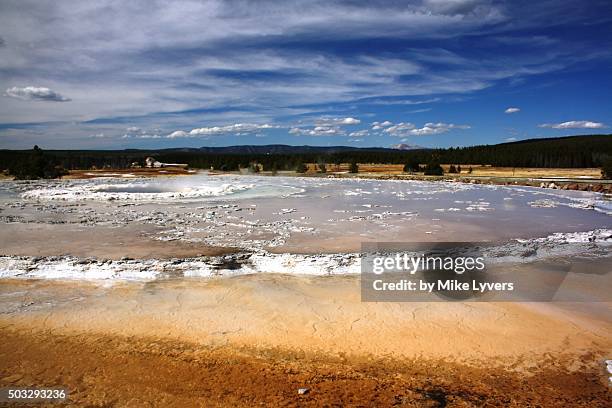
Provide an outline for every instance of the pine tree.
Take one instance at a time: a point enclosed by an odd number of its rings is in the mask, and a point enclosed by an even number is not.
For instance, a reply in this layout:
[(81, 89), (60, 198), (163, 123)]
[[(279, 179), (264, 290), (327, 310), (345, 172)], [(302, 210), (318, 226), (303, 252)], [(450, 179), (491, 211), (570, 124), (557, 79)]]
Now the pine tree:
[(440, 164), (435, 162), (428, 163), (424, 170), (424, 175), (435, 175), (440, 176), (444, 174), (443, 168), (442, 168)]
[(44, 154), (43, 150), (36, 145), (35, 145), (29, 155), (24, 159), (18, 162), (13, 166), (9, 168), (9, 173), (19, 179), (50, 179), (60, 177), (68, 173), (61, 165), (57, 164), (55, 160)]
[(418, 172), (421, 170), (419, 161), (414, 158), (404, 165), (403, 171), (406, 172)]
[(609, 158), (603, 162), (602, 169), (602, 178), (607, 179), (612, 179), (612, 157)]
[(296, 167), (295, 170), (297, 173), (306, 173), (308, 169), (306, 165), (302, 162), (299, 162)]

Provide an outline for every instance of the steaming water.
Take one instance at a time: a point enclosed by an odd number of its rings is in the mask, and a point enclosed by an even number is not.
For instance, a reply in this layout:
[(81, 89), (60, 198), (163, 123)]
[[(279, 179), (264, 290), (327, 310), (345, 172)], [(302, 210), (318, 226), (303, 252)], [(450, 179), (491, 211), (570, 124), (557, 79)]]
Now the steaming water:
[[(0, 182), (0, 256), (0, 276), (119, 278), (123, 279), (167, 276), (167, 270), (178, 269), (182, 276), (209, 276), (219, 272), (214, 263), (194, 258), (175, 267), (173, 261), (141, 260), (119, 263), (83, 263), (71, 255), (77, 248), (120, 248), (120, 256), (130, 253), (130, 245), (146, 246), (150, 242), (166, 245), (212, 246), (238, 248), (250, 254), (248, 264), (226, 270), (225, 274), (253, 272), (259, 270), (293, 273), (327, 274), (333, 271), (356, 272), (355, 256), (362, 242), (459, 241), (495, 241), (511, 255), (518, 251), (517, 245), (538, 245), (538, 238), (552, 236), (545, 252), (538, 246), (537, 256), (551, 255), (573, 256), (589, 249), (591, 239), (608, 244), (612, 239), (612, 204), (602, 194), (588, 192), (552, 190), (517, 186), (494, 186), (441, 182), (246, 176), (210, 176), (204, 173), (186, 177), (146, 179), (104, 178), (95, 179), (22, 182), (6, 181)], [(51, 255), (69, 255), (39, 261), (11, 256), (48, 254), (53, 247)], [(593, 255), (609, 253), (609, 246), (595, 248)]]
[(542, 189), (529, 187), (476, 185), (450, 182), (396, 181), (249, 176), (212, 176), (202, 173), (187, 177), (144, 179), (101, 178), (97, 179), (0, 183), (1, 221), (12, 223), (30, 223), (132, 226), (151, 224), (158, 226), (155, 239), (197, 242), (214, 245), (243, 247), (247, 248), (286, 245), (309, 250), (327, 252), (357, 250), (360, 242), (371, 240), (385, 241), (502, 240), (545, 236), (552, 233), (584, 231), (612, 227), (612, 202), (599, 193)]
[(235, 177), (210, 177), (203, 174), (188, 177), (166, 178), (134, 180), (126, 180), (110, 178), (102, 178), (83, 180), (76, 182), (55, 184), (46, 188), (36, 188), (24, 193), (23, 197), (28, 199), (76, 201), (85, 200), (119, 200), (142, 201), (193, 200), (212, 199), (222, 197), (226, 199), (243, 199), (263, 197), (274, 197), (292, 194), (303, 191), (297, 187), (282, 183), (276, 183), (270, 179), (257, 180), (253, 182)]

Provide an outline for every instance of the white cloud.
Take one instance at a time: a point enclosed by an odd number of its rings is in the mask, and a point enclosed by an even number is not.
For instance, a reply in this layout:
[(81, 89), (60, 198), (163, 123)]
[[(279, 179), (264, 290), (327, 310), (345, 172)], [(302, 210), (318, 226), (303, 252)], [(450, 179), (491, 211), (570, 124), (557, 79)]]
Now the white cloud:
[[(177, 129), (192, 129), (202, 123), (262, 123), (321, 111), (316, 105), (336, 103), (356, 103), (357, 109), (346, 112), (361, 112), (359, 104), (417, 105), (435, 102), (434, 96), (471, 92), (489, 87), (501, 80), (560, 70), (579, 61), (603, 57), (599, 46), (577, 47), (575, 42), (550, 43), (546, 52), (507, 53), (498, 47), (484, 47), (476, 63), (469, 50), (470, 44), (508, 32), (506, 24), (541, 28), (560, 23), (549, 14), (573, 20), (581, 13), (566, 13), (575, 6), (567, 1), (552, 10), (545, 4), (537, 7), (539, 12), (525, 13), (524, 8), (483, 0), (427, 0), (408, 2), (323, 2), (319, 1), (255, 2), (213, 0), (203, 1), (152, 2), (135, 0), (128, 5), (110, 0), (91, 2), (46, 2), (22, 0), (3, 3), (0, 21), (2, 40), (0, 71), (8, 74), (0, 79), (0, 92), (14, 85), (41, 84), (75, 99), (78, 103), (30, 103), (27, 110), (17, 99), (1, 98), (0, 123), (77, 122), (74, 127), (50, 125), (35, 140), (54, 140), (55, 146), (79, 147), (84, 135), (92, 134), (86, 122), (99, 118), (116, 126), (106, 134), (122, 134), (127, 123), (143, 127), (171, 119), (173, 124), (163, 135)], [(415, 41), (414, 45), (396, 53), (384, 46), (366, 50), (357, 47), (340, 51), (314, 39), (365, 41), (373, 38)], [(3, 147), (30, 144), (34, 139), (3, 139)], [(26, 99), (63, 101), (67, 97), (23, 95)], [(295, 44), (312, 44), (308, 47), (285, 47), (288, 40)], [(455, 47), (465, 39), (467, 47)], [(10, 131), (0, 129), (0, 137)], [(477, 32), (483, 39), (470, 37)]]
[(513, 142), (517, 140), (517, 138), (515, 137), (509, 137), (503, 140), (506, 142)]
[(206, 127), (193, 129), (188, 133), (192, 136), (203, 135), (216, 135), (232, 133), (241, 133), (239, 134), (253, 133), (259, 131), (259, 130), (270, 129), (277, 127), (272, 125), (266, 124), (258, 124), (238, 123), (232, 125), (222, 126)]
[(294, 127), (289, 130), (289, 133), (294, 135), (317, 136), (330, 136), (345, 135), (346, 131), (341, 128), (337, 126), (316, 126), (311, 129), (306, 129), (302, 128)]
[(365, 129), (349, 133), (349, 137), (355, 138), (359, 138), (368, 136), (369, 135), (369, 131), (366, 129)]
[(162, 130), (155, 128), (148, 130), (135, 126), (130, 127), (126, 128), (127, 133), (122, 136), (123, 139), (159, 139), (163, 137), (160, 134)]
[(179, 138), (188, 137), (189, 133), (181, 130), (176, 130), (178, 131), (175, 131), (166, 136), (168, 138)]
[(582, 128), (587, 129), (600, 129), (608, 127), (603, 123), (599, 122), (587, 121), (573, 121), (569, 121), (560, 123), (552, 124), (541, 124), (537, 126), (541, 128), (566, 129), (578, 129)]
[(423, 128), (418, 129), (414, 129), (410, 132), (415, 135), (426, 135), (444, 133), (449, 131), (453, 129), (468, 129), (471, 127), (467, 125), (460, 125), (441, 123), (426, 123)]
[(415, 125), (411, 123), (407, 122), (406, 123), (402, 122), (398, 123), (398, 124), (391, 126), (384, 130), (384, 132), (388, 133), (394, 136), (402, 136), (414, 129), (415, 129)]
[[(232, 134), (239, 136), (257, 134), (264, 130), (284, 128), (284, 126), (273, 124), (238, 123), (229, 125), (195, 128), (188, 132), (181, 130), (174, 131), (165, 137), (173, 139), (178, 138)], [(340, 126), (349, 125), (355, 125), (361, 123), (361, 120), (350, 117), (344, 118), (320, 118), (315, 121), (316, 125), (311, 128), (307, 128), (295, 126), (289, 129), (289, 133), (296, 135), (321, 136), (345, 135), (346, 131)]]
[(362, 122), (358, 119), (350, 117), (343, 118), (321, 118), (316, 121), (317, 126), (331, 126), (352, 125), (356, 125)]
[(393, 125), (393, 123), (387, 120), (386, 120), (382, 122), (373, 122), (372, 125), (372, 129), (375, 130), (379, 130), (389, 126)]
[(132, 134), (125, 134), (121, 137), (124, 139), (161, 139), (162, 137), (161, 135), (157, 134), (149, 134), (145, 133), (143, 134), (134, 135)]
[(35, 86), (17, 87), (16, 86), (6, 89), (5, 96), (16, 98), (24, 100), (42, 101), (61, 102), (66, 102), (72, 99), (65, 97), (54, 91), (48, 88), (44, 87), (33, 87)]
[(510, 114), (519, 112), (522, 109), (515, 107), (510, 107), (503, 111), (507, 114)]
[(467, 125), (461, 125), (442, 123), (426, 123), (422, 128), (418, 128), (413, 124), (408, 122), (404, 123), (403, 122), (387, 128), (383, 131), (394, 136), (403, 137), (411, 135), (421, 136), (422, 135), (429, 135), (445, 133), (453, 129), (468, 129), (471, 127)]
[(231, 125), (195, 128), (188, 132), (180, 130), (175, 131), (167, 135), (166, 137), (171, 139), (188, 137), (209, 136), (222, 135), (226, 134), (245, 135), (256, 133), (262, 130), (279, 128), (279, 126), (267, 124), (236, 123)]
[(356, 125), (361, 123), (362, 122), (358, 119), (356, 119), (351, 117), (348, 117), (341, 119), (336, 122), (339, 125)]
[(346, 131), (341, 127), (343, 126), (360, 124), (361, 120), (352, 117), (338, 118), (332, 118), (324, 117), (316, 120), (313, 128), (309, 128), (294, 126), (289, 130), (289, 134), (311, 136), (329, 136), (346, 135)]

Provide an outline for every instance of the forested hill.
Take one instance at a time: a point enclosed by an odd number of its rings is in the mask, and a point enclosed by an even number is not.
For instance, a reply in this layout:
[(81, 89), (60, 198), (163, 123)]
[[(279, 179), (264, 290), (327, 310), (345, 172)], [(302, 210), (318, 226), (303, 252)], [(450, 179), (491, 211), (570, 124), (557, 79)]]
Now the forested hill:
[[(153, 156), (160, 161), (172, 163), (186, 163), (195, 168), (211, 168), (233, 170), (239, 167), (246, 167), (253, 162), (261, 163), (265, 169), (293, 169), (301, 163), (405, 163), (417, 161), (421, 164), (435, 162), (453, 164), (488, 164), (498, 166), (525, 167), (598, 167), (608, 160), (612, 160), (612, 135), (588, 135), (555, 138), (526, 140), (501, 144), (442, 149), (426, 149), (404, 150), (377, 148), (292, 146), (282, 145), (184, 148), (156, 150), (108, 150), (104, 151), (64, 150), (46, 150), (44, 154), (48, 161), (68, 169), (83, 169), (108, 167), (119, 168), (127, 167), (134, 162), (143, 163), (146, 156)], [(0, 150), (0, 170), (13, 168), (31, 159), (32, 150), (18, 151)]]
[(222, 147), (202, 147), (197, 149), (199, 152), (217, 154), (314, 154), (330, 154), (342, 152), (359, 151), (391, 151), (396, 149), (373, 147), (362, 148), (346, 146), (295, 146), (279, 144), (272, 145), (241, 145)]
[(489, 164), (499, 166), (534, 167), (599, 167), (605, 159), (612, 158), (612, 134), (606, 135), (592, 135), (539, 139), (531, 139), (493, 145), (476, 146), (461, 148), (439, 150), (442, 163), (468, 163)]

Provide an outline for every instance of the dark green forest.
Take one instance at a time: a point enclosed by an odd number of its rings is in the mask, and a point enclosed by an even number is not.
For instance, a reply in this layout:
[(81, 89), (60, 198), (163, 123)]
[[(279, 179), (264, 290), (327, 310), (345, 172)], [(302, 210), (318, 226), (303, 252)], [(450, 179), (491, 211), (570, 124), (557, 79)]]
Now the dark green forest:
[[(509, 167), (577, 168), (586, 167), (605, 167), (612, 158), (612, 135), (588, 135), (541, 139), (534, 139), (501, 144), (439, 149), (400, 150), (377, 148), (287, 146), (283, 145), (216, 147), (152, 150), (44, 150), (45, 169), (54, 169), (128, 168), (133, 162), (143, 163), (146, 157), (151, 156), (162, 162), (171, 163), (185, 163), (194, 168), (213, 168), (219, 170), (234, 170), (249, 166), (253, 163), (260, 163), (264, 170), (293, 170), (303, 167), (304, 163), (375, 163), (398, 164), (420, 163), (425, 164), (452, 163), (458, 165), (478, 164)], [(31, 166), (31, 160), (38, 160), (37, 166), (41, 168), (39, 152), (33, 155), (33, 150), (0, 150), (0, 169), (16, 174), (22, 169)]]

